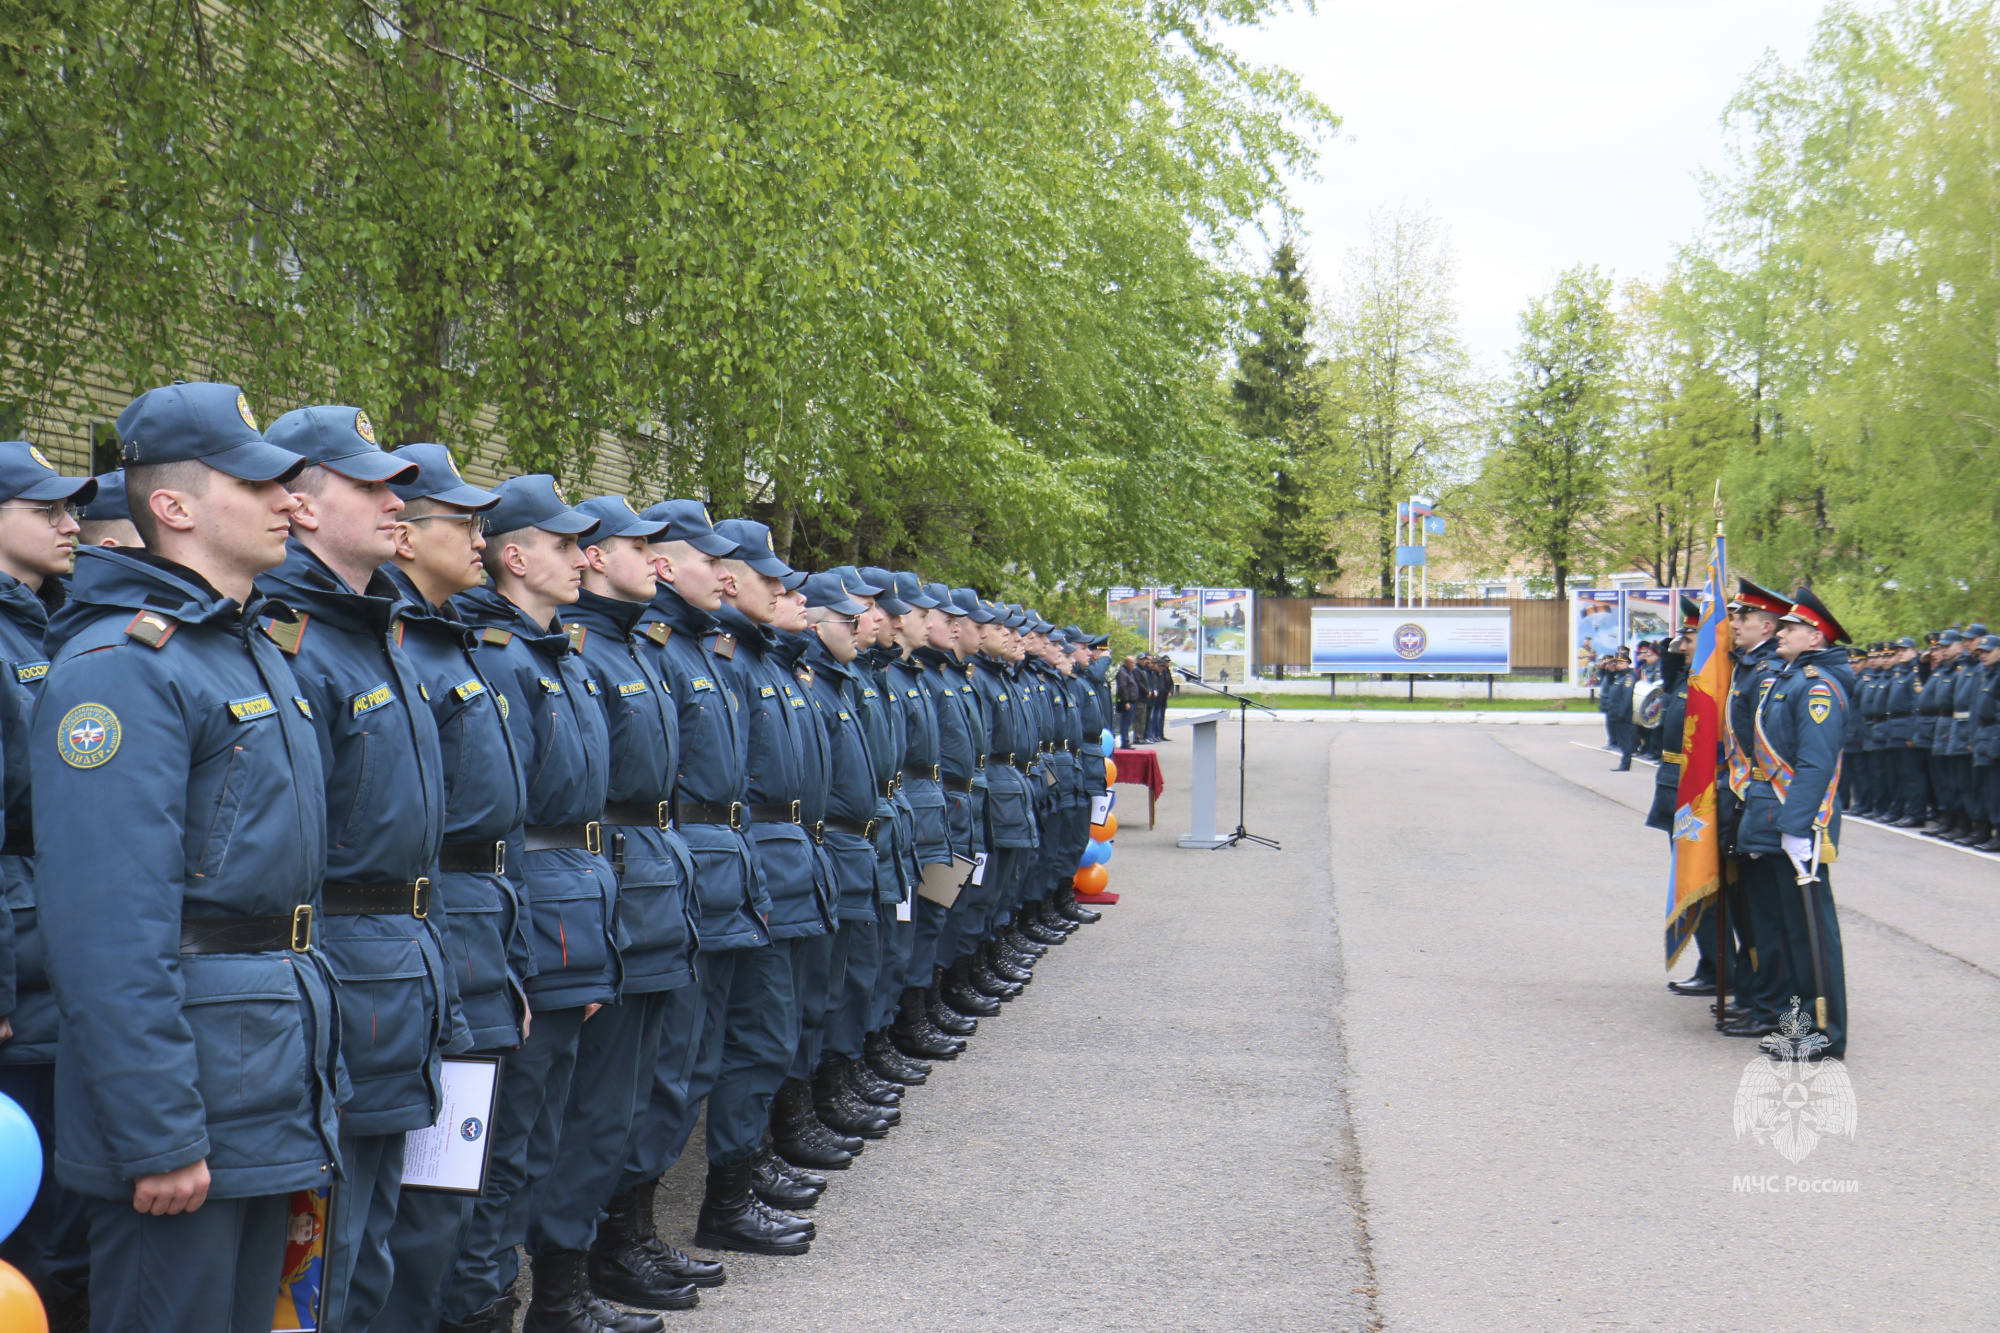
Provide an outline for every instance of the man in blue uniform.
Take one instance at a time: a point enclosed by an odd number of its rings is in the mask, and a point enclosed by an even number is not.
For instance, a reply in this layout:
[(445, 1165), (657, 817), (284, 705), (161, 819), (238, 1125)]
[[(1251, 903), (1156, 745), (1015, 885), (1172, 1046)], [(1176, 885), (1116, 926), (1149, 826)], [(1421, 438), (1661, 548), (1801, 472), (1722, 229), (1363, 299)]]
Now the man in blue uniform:
[(1720, 833), (1725, 859), (1725, 883), (1731, 874), (1742, 887), (1745, 924), (1737, 929), (1746, 937), (1751, 969), (1732, 974), (1735, 1004), (1724, 1033), (1762, 1038), (1774, 1031), (1787, 996), (1780, 961), (1783, 936), (1782, 910), (1768, 877), (1754, 877), (1738, 843), (1739, 824), (1755, 770), (1754, 745), (1756, 708), (1765, 686), (1779, 668), (1775, 636), (1780, 617), (1790, 610), (1790, 601), (1743, 578), (1737, 598), (1730, 604), (1734, 658), (1725, 750), (1727, 790), (1718, 790)]
[(1949, 702), (1949, 726), (1940, 725), (1943, 757), (1951, 773), (1951, 784), (1957, 800), (1955, 815), (1940, 835), (1949, 840), (1969, 847), (1985, 839), (1981, 794), (1974, 776), (1972, 737), (1976, 728), (1975, 713), (1984, 677), (1982, 666), (1976, 656), (1978, 640), (1984, 637), (1987, 627), (1975, 622), (1968, 627), (1961, 640), (1961, 653)]
[(1777, 631), (1777, 655), (1783, 663), (1763, 690), (1754, 716), (1754, 769), (1738, 832), (1738, 847), (1746, 859), (1751, 882), (1779, 902), (1782, 918), (1781, 970), (1784, 996), (1798, 996), (1826, 1040), (1823, 1054), (1843, 1057), (1847, 1042), (1846, 998), (1839, 924), (1829, 881), (1840, 830), (1837, 788), (1853, 683), (1846, 651), (1837, 645), (1848, 637), (1832, 614), (1810, 590), (1800, 589)]
[[(60, 1011), (56, 1174), (67, 1187), (89, 1196), (92, 1324), (99, 1331), (268, 1330), (277, 1299), (290, 1193), (327, 1184), (336, 1165), (337, 1025), (331, 978), (314, 943), (314, 904), (326, 866), (324, 784), (317, 743), (281, 651), (257, 627), (274, 611), (255, 593), (254, 578), (282, 561), (295, 501), (283, 485), (305, 461), (266, 442), (235, 385), (200, 383), (153, 389), (123, 411), (117, 425), (144, 553), (92, 548), (80, 553), (68, 603), (49, 624), (50, 667), (32, 734), (38, 885), (49, 972)], [(102, 837), (104, 812), (117, 811), (117, 837)]]
[(1940, 633), (1934, 665), (1921, 694), (1919, 728), (1927, 742), (1927, 768), (1930, 781), (1932, 823), (1924, 831), (1935, 836), (1946, 836), (1958, 830), (1960, 801), (1956, 766), (1950, 762), (1950, 747), (1957, 682), (1963, 663), (1963, 634), (1955, 626)]
[[(693, 857), (671, 825), (671, 800), (679, 746), (678, 722), (667, 686), (637, 644), (636, 625), (657, 590), (651, 542), (667, 524), (642, 518), (622, 496), (586, 500), (576, 510), (600, 524), (584, 543), (585, 566), (579, 600), (563, 613), (563, 627), (588, 673), (584, 689), (601, 711), (609, 743), (608, 791), (602, 819), (603, 844), (618, 883), (616, 932), (620, 970), (619, 999), (597, 1012), (582, 1030), (553, 1168), (536, 1196), (528, 1248), (537, 1256), (588, 1251), (591, 1288), (597, 1295), (649, 1310), (693, 1308), (697, 1287), (617, 1245), (594, 1249), (600, 1213), (617, 1191), (634, 1122), (649, 1103), (663, 1042), (672, 1042), (667, 1058), (678, 1061), (694, 1038), (690, 1006), (674, 994), (694, 987), (694, 938), (689, 917)], [(671, 1035), (664, 1028), (669, 1011), (678, 1019)], [(572, 1315), (578, 1333), (587, 1333), (587, 1322)]]
[(99, 484), (92, 478), (64, 477), (27, 441), (0, 442), (0, 669), (1, 679), (0, 725), (11, 760), (6, 776), (5, 842), (0, 845), (0, 910), (14, 938), (14, 962), (0, 978), (0, 1090), (26, 1109), (43, 1142), (43, 1180), (28, 1214), (0, 1244), (0, 1257), (27, 1275), (46, 1305), (54, 1307), (80, 1294), (85, 1282), (88, 1250), (81, 1201), (58, 1186), (53, 1167), (57, 1006), (46, 975), (34, 882), (34, 834), (26, 733), (49, 666), (44, 642), (50, 604), (59, 604), (60, 581), (72, 571), (80, 538), (78, 511), (92, 501)]
[[(617, 994), (616, 881), (603, 851), (601, 818), (608, 784), (609, 746), (604, 714), (591, 694), (592, 677), (559, 624), (559, 613), (578, 599), (585, 559), (579, 545), (599, 524), (569, 507), (550, 476), (532, 473), (502, 483), (482, 558), (492, 585), (458, 595), (452, 606), (478, 633), (478, 664), (497, 694), (527, 780), (527, 825), (506, 850), (506, 871), (526, 905), (535, 970), (525, 983), (533, 1021), (502, 1072), (495, 1113), (486, 1192), (472, 1208), (442, 1308), (447, 1328), (497, 1333), (513, 1316), (506, 1296), (519, 1271), (516, 1247), (528, 1239), (536, 1195), (554, 1164), (583, 1024)], [(619, 1314), (592, 1294), (582, 1251), (547, 1249), (535, 1256), (530, 1329), (588, 1329), (588, 1321), (633, 1330), (662, 1327), (658, 1318)]]
[(1971, 757), (1975, 799), (1975, 815), (1987, 836), (1973, 845), (1979, 851), (2000, 853), (2000, 635), (1986, 634), (1973, 644), (1979, 659), (1979, 691), (1973, 702), (1970, 724), (1972, 728)]
[[(505, 1058), (519, 1047), (526, 1012), (522, 979), (533, 970), (525, 907), (505, 872), (505, 845), (520, 842), (527, 809), (525, 786), (497, 694), (474, 658), (474, 632), (449, 607), (450, 598), (483, 584), (484, 515), (500, 502), (497, 494), (466, 484), (443, 445), (419, 442), (394, 451), (393, 457), (418, 469), (414, 479), (389, 483), (405, 505), (396, 522), (394, 559), (380, 571), (398, 596), (393, 616), (400, 631), (400, 647), (438, 730), (444, 794), (443, 836), (431, 878), (429, 919), (442, 935), (454, 1029), (460, 1034), (448, 1052)], [(460, 1230), (475, 1200), (460, 1193), (401, 1191), (388, 1243), (392, 1273), (390, 1291), (371, 1326), (381, 1331), (437, 1328), (444, 1283), (456, 1257)]]
[(396, 587), (377, 569), (394, 554), (396, 518), (404, 506), (387, 482), (415, 478), (417, 468), (378, 449), (367, 414), (351, 405), (296, 408), (270, 425), (267, 439), (309, 460), (291, 486), (298, 501), (284, 563), (258, 578), (259, 590), (297, 613), (293, 619), (265, 616), (262, 629), (283, 650), (317, 738), (326, 788), (328, 866), (319, 904), (320, 943), (339, 982), (343, 1057), (354, 1095), (341, 1107), (342, 1180), (329, 1215), (322, 1322), (328, 1329), (366, 1328), (386, 1297), (392, 1274), (387, 1237), (397, 1209), (406, 1132), (433, 1124), (440, 1107), (439, 1061), (451, 1028), (441, 943), (429, 920), (430, 879), (443, 827), (442, 767), (436, 726), (398, 639)]
[(1927, 783), (1922, 754), (1915, 748), (1916, 712), (1920, 685), (1917, 644), (1913, 637), (1905, 636), (1891, 645), (1891, 662), (1887, 672), (1880, 734), (1885, 745), (1886, 769), (1883, 780), (1888, 793), (1885, 812), (1897, 828), (1921, 828), (1927, 800)]

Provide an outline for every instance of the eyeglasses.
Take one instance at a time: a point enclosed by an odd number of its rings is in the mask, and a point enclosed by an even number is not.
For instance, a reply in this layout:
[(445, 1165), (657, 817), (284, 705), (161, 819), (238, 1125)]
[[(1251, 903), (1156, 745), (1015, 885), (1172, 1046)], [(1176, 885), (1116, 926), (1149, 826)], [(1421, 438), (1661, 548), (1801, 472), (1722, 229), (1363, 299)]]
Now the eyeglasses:
[(73, 515), (68, 500), (60, 500), (45, 504), (11, 502), (0, 505), (0, 509), (6, 509), (39, 512), (44, 515), (45, 520), (50, 528), (58, 528)]
[(434, 520), (453, 522), (462, 522), (468, 524), (468, 535), (483, 536), (489, 531), (486, 518), (483, 514), (456, 514), (430, 513), (400, 520), (413, 523)]

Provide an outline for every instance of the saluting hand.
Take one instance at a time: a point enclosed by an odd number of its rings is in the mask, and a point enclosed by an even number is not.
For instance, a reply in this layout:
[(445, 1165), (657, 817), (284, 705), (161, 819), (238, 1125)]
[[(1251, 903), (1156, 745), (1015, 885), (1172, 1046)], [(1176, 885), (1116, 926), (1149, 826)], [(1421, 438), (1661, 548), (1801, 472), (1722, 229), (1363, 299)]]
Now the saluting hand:
[(205, 1202), (210, 1186), (210, 1173), (203, 1159), (174, 1171), (141, 1177), (136, 1183), (133, 1200), (135, 1210), (155, 1216), (174, 1215), (198, 1210)]

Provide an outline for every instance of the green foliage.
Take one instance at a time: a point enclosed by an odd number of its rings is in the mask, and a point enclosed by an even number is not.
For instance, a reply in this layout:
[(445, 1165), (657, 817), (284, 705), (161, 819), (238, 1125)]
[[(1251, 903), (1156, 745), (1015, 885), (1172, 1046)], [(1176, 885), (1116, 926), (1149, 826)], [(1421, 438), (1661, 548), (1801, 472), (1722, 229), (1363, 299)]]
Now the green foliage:
[(1246, 567), (1246, 581), (1259, 593), (1276, 596), (1311, 595), (1322, 564), (1322, 542), (1308, 513), (1304, 472), (1307, 461), (1298, 420), (1304, 401), (1302, 391), (1312, 349), (1307, 333), (1312, 311), (1311, 292), (1291, 238), (1281, 243), (1262, 282), (1247, 325), (1252, 337), (1239, 348), (1232, 390), (1237, 418), (1246, 437), (1272, 443), (1275, 465), (1269, 481), (1269, 515), (1252, 540), (1252, 552)]

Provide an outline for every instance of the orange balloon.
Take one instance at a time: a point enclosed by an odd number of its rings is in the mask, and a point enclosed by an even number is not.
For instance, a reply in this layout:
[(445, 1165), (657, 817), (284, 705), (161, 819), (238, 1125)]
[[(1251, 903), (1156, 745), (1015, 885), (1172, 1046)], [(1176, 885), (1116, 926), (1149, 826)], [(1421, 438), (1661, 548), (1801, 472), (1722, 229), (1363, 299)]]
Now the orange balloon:
[(1077, 892), (1083, 894), (1097, 894), (1103, 892), (1108, 882), (1108, 868), (1100, 864), (1084, 867), (1074, 875), (1074, 884)]
[(1105, 824), (1091, 826), (1091, 838), (1096, 841), (1106, 841), (1115, 837), (1118, 826), (1115, 814), (1107, 815)]
[(1115, 784), (1118, 780), (1118, 771), (1115, 761), (1109, 759), (1105, 760), (1106, 768), (1106, 781), (1107, 785)]
[(16, 1268), (0, 1260), (0, 1329), (8, 1333), (47, 1333), (48, 1325), (45, 1311), (31, 1283)]

